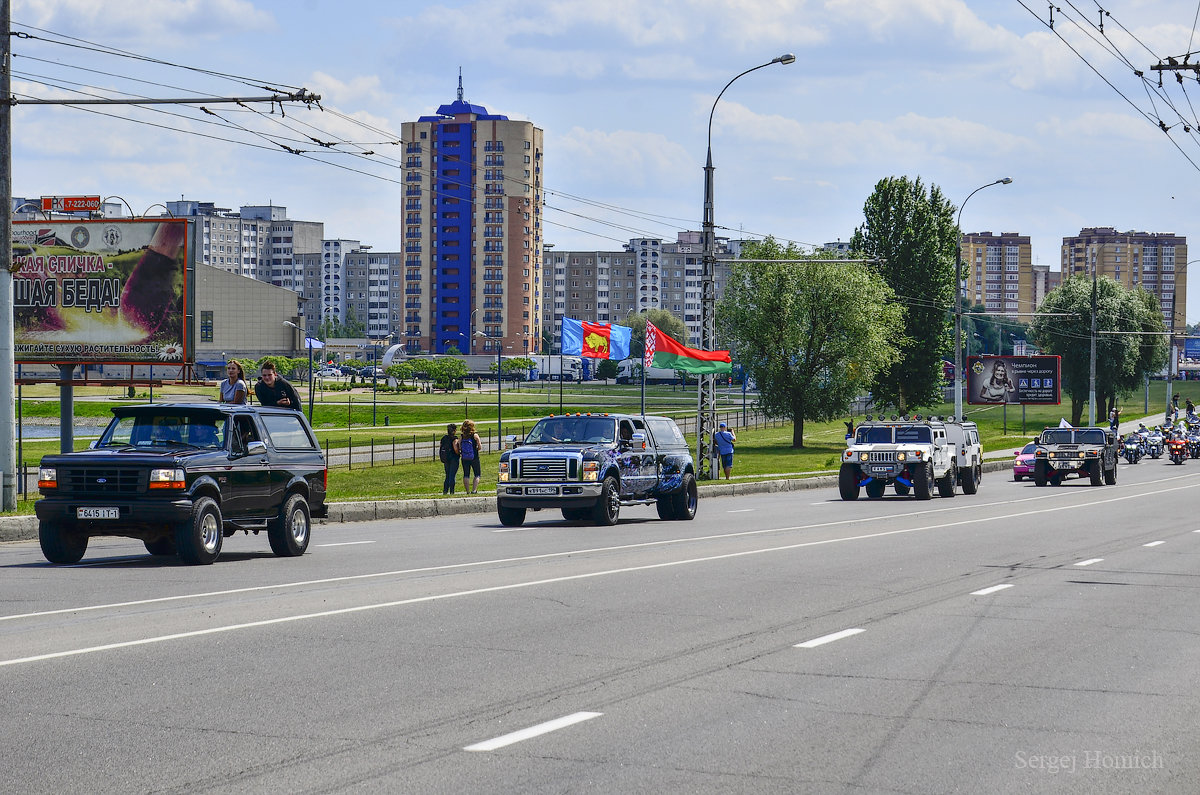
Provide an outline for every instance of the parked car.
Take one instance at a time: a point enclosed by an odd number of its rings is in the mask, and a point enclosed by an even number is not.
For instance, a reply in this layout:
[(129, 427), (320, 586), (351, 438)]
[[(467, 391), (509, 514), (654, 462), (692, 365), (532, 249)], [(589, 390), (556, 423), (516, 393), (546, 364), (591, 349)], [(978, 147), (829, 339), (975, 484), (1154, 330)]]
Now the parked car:
[(359, 374), (362, 378), (367, 379), (373, 378), (380, 379), (385, 377), (385, 371), (380, 367), (369, 367), (363, 367)]
[(340, 369), (332, 367), (326, 367), (317, 371), (317, 377), (339, 377), (344, 374)]
[(360, 369), (350, 366), (346, 366), (344, 365), (336, 369), (340, 371), (341, 375), (346, 376), (357, 375)]
[(1036, 459), (1035, 453), (1037, 445), (1033, 442), (1029, 442), (1020, 450), (1014, 452), (1015, 457), (1013, 469), (1015, 481), (1021, 481), (1023, 478), (1032, 476), (1034, 471), (1034, 463)]

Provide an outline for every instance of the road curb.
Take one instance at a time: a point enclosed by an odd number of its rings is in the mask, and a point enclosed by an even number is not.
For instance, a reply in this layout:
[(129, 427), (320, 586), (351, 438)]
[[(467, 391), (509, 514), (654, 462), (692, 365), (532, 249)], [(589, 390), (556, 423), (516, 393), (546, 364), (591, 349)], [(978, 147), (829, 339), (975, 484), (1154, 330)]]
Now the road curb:
[[(328, 515), (325, 519), (314, 519), (315, 524), (423, 518), (446, 516), (493, 513), (495, 509), (495, 494), (474, 496), (381, 501), (358, 503), (330, 503)], [(741, 483), (729, 482), (699, 485), (699, 492), (702, 497), (716, 497), (799, 491), (836, 487), (837, 477), (833, 475)], [(0, 516), (0, 542), (27, 541), (37, 538), (38, 524), (35, 516)], [(1012, 468), (1012, 460), (983, 462), (983, 472), (993, 472)]]

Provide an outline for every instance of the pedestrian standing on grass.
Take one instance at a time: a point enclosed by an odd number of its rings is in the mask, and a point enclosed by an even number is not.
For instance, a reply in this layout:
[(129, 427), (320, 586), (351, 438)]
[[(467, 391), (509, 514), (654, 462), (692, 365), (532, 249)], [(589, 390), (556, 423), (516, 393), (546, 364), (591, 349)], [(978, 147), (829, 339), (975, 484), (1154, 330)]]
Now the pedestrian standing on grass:
[(726, 422), (720, 422), (718, 431), (713, 436), (713, 440), (721, 459), (722, 466), (726, 480), (729, 480), (733, 464), (735, 436), (733, 432), (728, 430)]
[(443, 494), (454, 495), (460, 461), (460, 456), (456, 446), (458, 440), (456, 434), (457, 426), (452, 423), (447, 425), (447, 431), (440, 440), (439, 449), (439, 459), (444, 465), (445, 477), (443, 487)]
[(461, 431), (459, 439), (455, 443), (455, 449), (461, 459), (463, 478), (464, 491), (471, 494), (477, 494), (481, 475), (480, 461), (481, 441), (473, 421), (466, 419), (461, 425)]
[(220, 387), (220, 402), (232, 404), (246, 404), (248, 389), (243, 368), (239, 361), (231, 358), (227, 364), (228, 378), (222, 381)]

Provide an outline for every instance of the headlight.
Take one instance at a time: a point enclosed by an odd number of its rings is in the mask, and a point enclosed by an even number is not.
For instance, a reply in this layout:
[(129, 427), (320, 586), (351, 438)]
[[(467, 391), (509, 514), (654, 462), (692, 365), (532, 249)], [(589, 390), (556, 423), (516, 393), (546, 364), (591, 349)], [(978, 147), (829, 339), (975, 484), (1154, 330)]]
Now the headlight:
[(38, 488), (57, 488), (57, 480), (56, 469), (52, 467), (39, 467)]
[(509, 461), (501, 461), (499, 467), (498, 482), (509, 482)]
[(183, 470), (178, 468), (173, 469), (159, 468), (161, 469), (151, 469), (148, 484), (149, 489), (182, 489), (186, 487), (186, 478)]
[(869, 453), (865, 452), (861, 452), (859, 456), (860, 460), (861, 461), (865, 462), (869, 460)]
[(600, 464), (598, 461), (583, 461), (583, 481), (597, 481), (598, 479)]
[(906, 453), (901, 451), (897, 453), (897, 460), (900, 461), (905, 461), (906, 459)]

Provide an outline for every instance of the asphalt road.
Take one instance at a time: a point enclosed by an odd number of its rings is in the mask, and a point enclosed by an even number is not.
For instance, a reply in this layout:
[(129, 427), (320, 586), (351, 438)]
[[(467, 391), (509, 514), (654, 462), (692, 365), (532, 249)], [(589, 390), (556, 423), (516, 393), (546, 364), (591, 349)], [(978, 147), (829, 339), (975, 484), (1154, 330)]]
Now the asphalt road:
[(49, 567), (34, 542), (0, 545), (0, 694), (4, 792), (913, 792), (1196, 792), (1200, 774), (1200, 700), (1195, 683), (1200, 654), (1200, 525), (1195, 512), (1200, 460), (1180, 466), (1146, 461), (1120, 467), (1117, 487), (1096, 487), (1073, 479), (1057, 489), (986, 476), (979, 494), (920, 503), (901, 498), (845, 503), (831, 489), (702, 501), (694, 522), (658, 522), (652, 508), (626, 508), (616, 528), (597, 528), (539, 514), (512, 531), (487, 516), (321, 526), (302, 559), (273, 558), (263, 537), (234, 537), (213, 567), (187, 567), (150, 558), (135, 541), (94, 540), (81, 566)]

